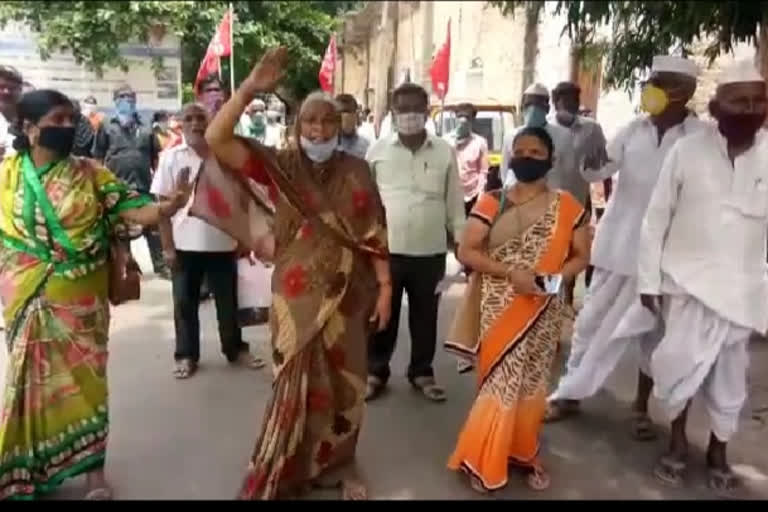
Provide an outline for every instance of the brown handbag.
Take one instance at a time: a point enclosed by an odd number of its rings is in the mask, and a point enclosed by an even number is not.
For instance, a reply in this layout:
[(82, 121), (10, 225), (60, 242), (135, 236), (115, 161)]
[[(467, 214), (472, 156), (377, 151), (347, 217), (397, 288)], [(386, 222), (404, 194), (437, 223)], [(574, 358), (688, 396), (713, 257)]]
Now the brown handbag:
[(110, 302), (113, 306), (117, 306), (129, 301), (139, 300), (141, 296), (141, 288), (140, 283), (142, 274), (139, 266), (131, 254), (130, 249), (126, 242), (119, 240), (114, 237), (110, 237), (109, 253), (108, 260), (108, 297)]

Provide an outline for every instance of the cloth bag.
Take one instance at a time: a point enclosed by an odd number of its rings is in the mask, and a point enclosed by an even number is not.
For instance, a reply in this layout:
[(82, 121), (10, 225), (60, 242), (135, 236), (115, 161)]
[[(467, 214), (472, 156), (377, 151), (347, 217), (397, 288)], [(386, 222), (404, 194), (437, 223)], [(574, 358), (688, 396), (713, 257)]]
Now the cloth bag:
[(245, 309), (252, 309), (257, 310), (263, 308), (269, 308), (271, 305), (271, 282), (273, 267), (268, 267), (258, 260), (253, 264), (245, 258), (238, 261), (238, 308), (242, 310)]

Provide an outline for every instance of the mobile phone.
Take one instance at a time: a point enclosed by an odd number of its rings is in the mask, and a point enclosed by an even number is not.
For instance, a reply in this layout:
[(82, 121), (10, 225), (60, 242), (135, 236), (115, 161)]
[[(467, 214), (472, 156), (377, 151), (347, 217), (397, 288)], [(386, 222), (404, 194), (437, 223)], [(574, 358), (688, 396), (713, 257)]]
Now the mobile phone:
[(535, 276), (534, 280), (537, 286), (545, 293), (549, 295), (556, 295), (560, 293), (562, 286), (563, 279), (561, 274), (548, 274), (550, 275), (540, 274)]

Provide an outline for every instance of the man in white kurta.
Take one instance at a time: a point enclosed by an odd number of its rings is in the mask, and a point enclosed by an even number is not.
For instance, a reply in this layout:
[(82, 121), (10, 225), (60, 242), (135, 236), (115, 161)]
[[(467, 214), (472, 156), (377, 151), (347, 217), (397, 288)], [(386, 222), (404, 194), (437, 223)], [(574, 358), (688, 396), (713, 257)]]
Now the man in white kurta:
[[(575, 324), (567, 370), (550, 399), (549, 421), (559, 420), (578, 411), (578, 401), (596, 393), (630, 346), (640, 348), (641, 357), (638, 391), (634, 406), (633, 434), (637, 440), (654, 439), (655, 433), (647, 414), (647, 402), (652, 386), (648, 364), (651, 352), (661, 337), (657, 318), (641, 306), (637, 289), (637, 256), (641, 223), (665, 156), (674, 144), (682, 137), (697, 132), (703, 125), (684, 107), (695, 91), (697, 69), (696, 64), (682, 57), (655, 57), (650, 78), (651, 92), (644, 92), (644, 107), (650, 113), (641, 115), (622, 128), (606, 148), (608, 162), (599, 172), (583, 168), (584, 177), (591, 182), (600, 182), (620, 172), (621, 177), (598, 226), (592, 248), (591, 263), (595, 268), (590, 287)], [(666, 97), (663, 102), (653, 95)]]
[(768, 326), (768, 278), (766, 274), (766, 232), (768, 228), (768, 133), (761, 129), (766, 116), (766, 84), (751, 62), (742, 62), (724, 72), (709, 111), (719, 123), (680, 140), (667, 156), (642, 225), (639, 262), (638, 287), (644, 304), (649, 310), (663, 310), (666, 333), (650, 360), (655, 383), (654, 394), (673, 421), (670, 451), (659, 462), (654, 474), (664, 481), (678, 483), (682, 480), (688, 448), (685, 433), (686, 412), (690, 401), (698, 391), (702, 393), (711, 424), (711, 434), (707, 458), (710, 486), (718, 491), (732, 490), (737, 482), (726, 462), (725, 445), (736, 431), (740, 412), (747, 394), (748, 340), (753, 330), (764, 334)]

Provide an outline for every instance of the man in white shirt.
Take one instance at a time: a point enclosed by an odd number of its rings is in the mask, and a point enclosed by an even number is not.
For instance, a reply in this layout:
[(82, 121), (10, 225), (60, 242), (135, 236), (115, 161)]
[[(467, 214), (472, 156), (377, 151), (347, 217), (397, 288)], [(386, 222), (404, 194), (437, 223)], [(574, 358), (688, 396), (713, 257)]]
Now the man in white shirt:
[(550, 399), (549, 421), (554, 421), (578, 412), (579, 400), (595, 395), (629, 346), (640, 347), (641, 359), (637, 393), (633, 409), (633, 434), (637, 440), (650, 440), (657, 436), (647, 413), (647, 401), (653, 386), (649, 366), (650, 355), (661, 337), (661, 331), (652, 329), (659, 320), (641, 306), (637, 289), (637, 258), (641, 223), (665, 156), (677, 140), (702, 128), (703, 124), (685, 107), (696, 89), (697, 65), (692, 61), (678, 57), (665, 56), (654, 58), (650, 80), (643, 92), (643, 106), (647, 113), (639, 116), (623, 127), (607, 147), (608, 162), (600, 171), (582, 170), (589, 182), (598, 182), (621, 172), (616, 189), (598, 226), (592, 248), (591, 262), (595, 269), (591, 285), (575, 323), (567, 369)]
[(513, 141), (517, 132), (524, 127), (531, 126), (544, 128), (549, 134), (554, 144), (554, 152), (553, 167), (547, 174), (547, 182), (551, 188), (565, 190), (569, 192), (584, 205), (587, 205), (588, 189), (576, 165), (576, 156), (572, 136), (569, 130), (547, 120), (547, 115), (550, 109), (549, 92), (546, 87), (535, 82), (523, 93), (522, 106), (524, 121), (523, 126), (505, 136), (502, 151), (502, 161), (500, 174), (506, 186), (515, 183), (514, 174), (509, 168), (509, 164), (512, 154)]
[(393, 92), (393, 118), (398, 132), (387, 137), (381, 138), (370, 148), (367, 158), (386, 210), (392, 280), (392, 317), (386, 329), (376, 334), (369, 345), (369, 374), (367, 400), (373, 400), (383, 391), (390, 376), (390, 362), (397, 340), (403, 291), (408, 293), (411, 358), (408, 370), (408, 379), (428, 400), (445, 401), (445, 391), (436, 384), (432, 365), (436, 349), (439, 294), (435, 291), (445, 273), (449, 231), (457, 241), (465, 223), (464, 205), (455, 152), (446, 141), (427, 132), (425, 125), (428, 109), (428, 95), (422, 87), (412, 83), (404, 83)]
[(672, 484), (682, 483), (687, 457), (686, 420), (688, 407), (695, 394), (701, 390), (710, 420), (711, 431), (707, 453), (708, 483), (717, 492), (733, 490), (739, 483), (726, 461), (726, 445), (737, 429), (740, 412), (747, 396), (748, 341), (752, 332), (765, 333), (768, 328), (768, 279), (765, 266), (768, 223), (768, 133), (761, 129), (768, 109), (766, 83), (750, 59), (735, 64), (721, 75), (709, 112), (718, 123), (678, 141), (667, 156), (642, 224), (639, 255), (638, 287), (643, 305), (655, 313), (663, 311), (665, 334), (650, 361), (655, 384), (654, 394), (672, 420), (670, 448), (654, 470), (657, 477)]
[(6, 66), (0, 66), (0, 159), (6, 156), (10, 156), (15, 153), (13, 146), (13, 142), (15, 138), (11, 132), (11, 127), (16, 119), (16, 106), (22, 93), (22, 76), (13, 68)]
[[(188, 216), (189, 205), (160, 226), (164, 257), (172, 273), (176, 346), (174, 357), (176, 361), (174, 376), (180, 379), (188, 378), (197, 370), (200, 354), (199, 306), (202, 282), (205, 277), (214, 296), (222, 351), (230, 363), (242, 363), (253, 368), (263, 367), (263, 362), (251, 355), (247, 344), (243, 342), (241, 330), (237, 322), (237, 242), (223, 232), (199, 219)], [(204, 105), (188, 104), (182, 110), (182, 124), (184, 142), (163, 152), (151, 189), (152, 194), (164, 198), (172, 192), (181, 173), (188, 172), (190, 180), (194, 181), (203, 165), (218, 165), (217, 160), (210, 154), (204, 137), (209, 115)]]

